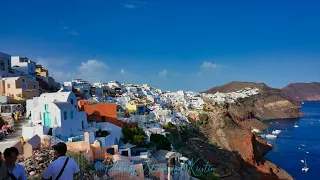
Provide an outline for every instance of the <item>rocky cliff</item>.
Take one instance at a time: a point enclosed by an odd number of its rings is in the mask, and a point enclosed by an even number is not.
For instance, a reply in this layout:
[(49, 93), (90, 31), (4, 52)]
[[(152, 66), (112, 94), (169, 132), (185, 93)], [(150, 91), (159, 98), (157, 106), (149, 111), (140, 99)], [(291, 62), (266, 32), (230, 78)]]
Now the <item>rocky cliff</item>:
[(228, 104), (228, 111), (232, 118), (238, 120), (243, 120), (252, 118), (256, 118), (262, 120), (270, 119), (287, 118), (296, 118), (302, 116), (300, 112), (300, 106), (298, 105), (284, 93), (283, 90), (279, 89), (272, 88), (262, 83), (242, 82), (232, 82), (223, 86), (219, 86), (204, 92), (207, 93), (214, 93), (218, 92), (223, 93), (235, 92), (242, 89), (247, 88), (259, 88), (259, 94), (248, 97), (249, 98), (240, 99), (234, 103)]
[(263, 131), (267, 126), (259, 120), (283, 118), (296, 118), (302, 115), (299, 110), (300, 106), (296, 104), (293, 100), (287, 97), (282, 90), (269, 87), (262, 83), (240, 82), (232, 82), (223, 86), (212, 88), (205, 93), (227, 93), (236, 92), (246, 88), (258, 88), (260, 93), (244, 98), (238, 99), (233, 103), (218, 104), (210, 100), (206, 100), (206, 105), (203, 111), (200, 120), (193, 122), (197, 128), (190, 129), (173, 134), (175, 140), (184, 155), (195, 158), (200, 156), (208, 160), (209, 162), (214, 164), (217, 169), (217, 173), (224, 179), (248, 179), (267, 180), (278, 179), (289, 180), (293, 179), (287, 172), (267, 160), (264, 155), (272, 149), (272, 145), (268, 144), (251, 132), (252, 127)]
[(305, 101), (320, 101), (320, 83), (315, 82), (313, 83), (294, 83), (290, 84), (284, 88), (282, 89), (285, 95), (287, 95), (287, 97), (293, 100), (298, 102)]
[[(284, 179), (289, 180), (293, 179), (287, 172), (273, 164), (263, 157), (266, 153), (272, 149), (271, 146), (255, 136), (250, 130), (251, 125), (244, 123), (247, 121), (241, 121), (233, 120), (229, 114), (227, 108), (209, 104), (207, 104), (205, 112), (204, 113), (208, 115), (203, 121), (193, 121), (189, 128), (182, 128), (178, 130), (169, 130), (171, 136), (175, 146), (179, 152), (191, 159), (196, 159), (201, 158), (207, 160), (217, 170), (214, 172), (220, 175), (220, 179), (233, 180), (269, 180)], [(260, 121), (251, 119), (251, 124), (256, 121), (258, 125)], [(211, 179), (202, 177), (198, 179)]]

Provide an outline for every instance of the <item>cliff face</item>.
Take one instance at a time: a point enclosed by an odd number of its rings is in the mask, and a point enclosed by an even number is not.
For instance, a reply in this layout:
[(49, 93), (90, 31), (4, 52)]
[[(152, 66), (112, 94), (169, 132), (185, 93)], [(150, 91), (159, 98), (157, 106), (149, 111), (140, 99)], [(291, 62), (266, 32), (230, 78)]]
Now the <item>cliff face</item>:
[(232, 118), (238, 120), (243, 120), (252, 118), (256, 118), (262, 120), (268, 119), (289, 118), (297, 118), (303, 116), (300, 112), (300, 106), (296, 104), (293, 100), (287, 97), (283, 90), (279, 89), (272, 88), (262, 83), (242, 82), (232, 82), (223, 86), (219, 86), (206, 91), (206, 93), (214, 93), (219, 92), (223, 93), (234, 92), (248, 87), (251, 88), (258, 88), (260, 92), (256, 95), (251, 96), (247, 98), (237, 100), (236, 103), (232, 103), (228, 105), (228, 110)]
[[(224, 179), (255, 179), (260, 180), (284, 179), (289, 180), (293, 179), (287, 172), (273, 164), (263, 157), (264, 155), (272, 149), (271, 145), (258, 138), (255, 134), (251, 132), (252, 127), (261, 130), (266, 129), (266, 125), (259, 120), (267, 119), (290, 118), (300, 117), (302, 115), (299, 110), (300, 106), (296, 105), (294, 101), (286, 96), (283, 90), (279, 89), (271, 88), (262, 83), (238, 82), (232, 82), (226, 85), (210, 89), (205, 93), (217, 93), (215, 92), (225, 93), (236, 92), (245, 88), (258, 88), (260, 93), (249, 97), (237, 100), (233, 103), (218, 105), (211, 101), (206, 101), (206, 105), (203, 113), (207, 114), (209, 118), (194, 123), (200, 124), (199, 132), (193, 134), (191, 130), (182, 135), (177, 135), (174, 137), (182, 137), (179, 146), (183, 147), (181, 152), (190, 157), (196, 156), (201, 154), (208, 160), (216, 165), (217, 171)], [(205, 142), (217, 145), (217, 149), (213, 149), (209, 146), (204, 147)], [(193, 138), (197, 136), (197, 141)]]
[[(236, 162), (240, 163), (244, 169), (249, 168), (255, 168), (255, 173), (248, 172), (244, 175), (245, 179), (293, 179), (287, 172), (273, 164), (263, 157), (263, 156), (273, 148), (268, 144), (254, 135), (250, 130), (254, 124), (257, 126), (263, 126), (259, 120), (255, 119), (246, 119), (251, 116), (253, 116), (249, 113), (242, 113), (235, 115), (231, 115), (229, 111), (230, 107), (221, 107), (208, 103), (206, 107), (207, 109), (205, 113), (207, 113), (209, 118), (206, 124), (201, 125), (201, 132), (205, 134), (210, 142), (217, 145), (221, 148), (234, 153), (238, 155), (244, 161), (236, 161), (235, 159), (233, 163), (237, 164)], [(232, 117), (243, 117), (243, 120), (236, 120)], [(233, 112), (237, 112), (236, 110)], [(249, 121), (250, 123), (246, 122)]]
[(320, 101), (320, 83), (319, 83), (313, 82), (315, 83), (296, 83), (290, 84), (281, 90), (287, 95), (287, 97), (293, 100), (298, 102), (305, 101)]
[[(282, 179), (289, 180), (293, 179), (287, 172), (273, 164), (263, 157), (272, 147), (254, 135), (250, 130), (253, 125), (260, 126), (261, 121), (254, 119), (241, 121), (233, 120), (226, 107), (217, 106), (210, 103), (206, 105), (206, 110), (203, 112), (208, 115), (208, 119), (198, 124), (198, 128), (194, 125), (184, 129), (175, 130), (175, 132), (169, 131), (175, 146), (179, 152), (191, 159), (195, 159), (202, 158), (208, 161), (216, 169), (215, 173), (218, 173), (222, 179), (231, 180), (253, 180), (271, 180)], [(200, 122), (201, 121), (192, 121), (193, 124)]]

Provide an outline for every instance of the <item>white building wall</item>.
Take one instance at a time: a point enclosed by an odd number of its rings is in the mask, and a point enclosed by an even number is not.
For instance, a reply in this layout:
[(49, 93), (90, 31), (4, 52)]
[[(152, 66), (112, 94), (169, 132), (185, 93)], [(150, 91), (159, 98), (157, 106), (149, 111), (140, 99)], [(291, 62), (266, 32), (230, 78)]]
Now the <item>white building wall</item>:
[[(30, 75), (35, 74), (36, 70), (36, 64), (34, 63), (24, 62), (20, 62), (20, 58), (24, 58), (25, 57), (16, 56), (12, 56), (11, 59), (11, 67), (19, 71), (23, 72), (23, 74), (25, 74)], [(18, 67), (13, 67), (15, 66), (20, 66)]]
[(26, 126), (22, 127), (22, 138), (23, 136), (25, 140), (31, 139), (33, 136), (37, 135), (41, 138), (43, 138), (45, 136), (44, 131), (44, 127), (40, 125), (35, 125), (37, 126), (30, 127)]

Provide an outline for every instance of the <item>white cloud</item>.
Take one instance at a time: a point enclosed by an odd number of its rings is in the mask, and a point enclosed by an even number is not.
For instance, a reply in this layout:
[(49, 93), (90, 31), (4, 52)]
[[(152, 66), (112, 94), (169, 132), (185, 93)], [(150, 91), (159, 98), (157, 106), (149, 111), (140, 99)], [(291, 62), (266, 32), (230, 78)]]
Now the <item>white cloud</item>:
[(96, 60), (89, 60), (86, 62), (81, 62), (80, 66), (77, 68), (78, 72), (78, 77), (85, 79), (89, 81), (100, 81), (106, 78), (108, 69), (108, 67), (104, 62)]
[(133, 9), (137, 8), (137, 6), (132, 4), (130, 4), (124, 3), (126, 4), (122, 4), (122, 6), (129, 9)]
[(220, 67), (220, 65), (218, 65), (218, 64), (207, 61), (204, 61), (202, 65), (200, 66), (203, 68), (212, 68), (212, 69)]
[(45, 69), (49, 70), (49, 75), (52, 76), (57, 81), (61, 83), (65, 81), (69, 81), (73, 78), (81, 78), (85, 79), (89, 81), (98, 81), (106, 79), (107, 74), (108, 70), (108, 66), (104, 63), (100, 61), (96, 60), (89, 60), (85, 62), (81, 62), (79, 66), (74, 65), (70, 65), (70, 67), (68, 68), (63, 68), (63, 64), (64, 65), (69, 62), (66, 60), (61, 60), (53, 58), (37, 58), (36, 60), (37, 64), (41, 64)]
[(120, 73), (123, 74), (125, 73), (125, 70), (123, 69), (121, 69)]
[(164, 70), (159, 72), (159, 76), (163, 76), (161, 77), (166, 76), (167, 72), (167, 70), (165, 68)]

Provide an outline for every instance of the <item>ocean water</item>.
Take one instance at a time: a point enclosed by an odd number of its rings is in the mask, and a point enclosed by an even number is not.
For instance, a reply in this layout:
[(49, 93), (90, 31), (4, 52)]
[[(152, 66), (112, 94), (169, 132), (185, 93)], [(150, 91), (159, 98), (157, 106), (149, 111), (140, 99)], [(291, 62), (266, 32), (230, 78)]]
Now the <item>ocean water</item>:
[[(272, 162), (284, 169), (296, 179), (299, 180), (316, 180), (320, 179), (320, 110), (320, 102), (305, 102), (301, 110), (305, 115), (305, 117), (297, 119), (283, 119), (268, 121), (266, 123), (270, 124), (269, 129), (269, 134), (275, 129), (282, 130), (277, 139), (266, 140), (274, 145), (274, 149), (265, 156)], [(306, 157), (307, 165), (309, 169), (308, 173), (301, 172), (304, 165), (301, 161), (305, 159)], [(294, 128), (295, 122), (300, 127)], [(301, 144), (306, 145), (302, 148)]]

